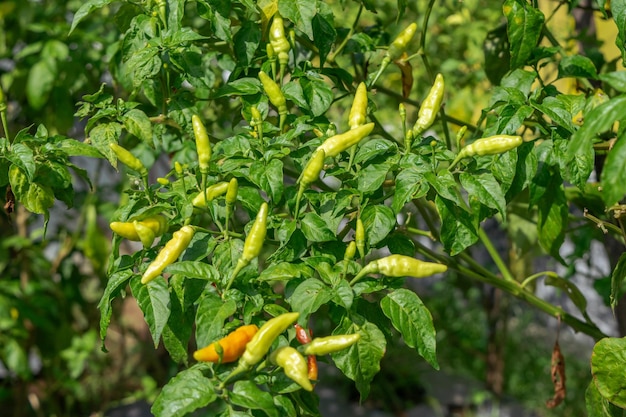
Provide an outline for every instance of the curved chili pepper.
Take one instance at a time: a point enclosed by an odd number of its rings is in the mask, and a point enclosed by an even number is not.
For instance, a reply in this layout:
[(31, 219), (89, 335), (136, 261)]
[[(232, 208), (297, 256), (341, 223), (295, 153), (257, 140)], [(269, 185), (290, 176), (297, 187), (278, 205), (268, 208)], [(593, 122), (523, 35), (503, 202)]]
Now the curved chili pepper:
[(239, 327), (225, 337), (205, 347), (194, 352), (193, 357), (198, 361), (202, 361), (218, 363), (228, 363), (233, 362), (240, 358), (245, 350), (247, 345), (259, 329), (256, 325), (252, 324)]
[(189, 244), (194, 235), (195, 230), (192, 226), (186, 225), (174, 233), (172, 237), (165, 245), (150, 264), (143, 274), (141, 280), (141, 284), (146, 284), (159, 276), (166, 267), (176, 261)]
[(368, 274), (375, 273), (380, 273), (387, 276), (394, 277), (403, 277), (408, 276), (416, 278), (422, 278), (447, 271), (447, 266), (443, 264), (426, 262), (407, 256), (394, 254), (368, 263), (355, 277), (350, 283), (351, 286)]

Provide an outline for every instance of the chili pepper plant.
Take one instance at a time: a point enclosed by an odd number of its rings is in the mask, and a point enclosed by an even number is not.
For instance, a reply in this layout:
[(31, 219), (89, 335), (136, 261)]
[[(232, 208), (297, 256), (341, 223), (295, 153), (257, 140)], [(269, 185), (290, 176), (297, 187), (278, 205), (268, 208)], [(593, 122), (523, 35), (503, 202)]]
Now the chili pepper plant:
[[(611, 238), (624, 246), (623, 209), (626, 181), (623, 166), (626, 149), (622, 120), (626, 119), (626, 72), (616, 66), (621, 61), (568, 53), (548, 25), (553, 12), (576, 9), (578, 2), (561, 2), (546, 11), (525, 0), (505, 0), (484, 40), (484, 65), (464, 73), (437, 54), (436, 46), (464, 15), (433, 21), (460, 6), (433, 2), (325, 2), (318, 0), (206, 1), (160, 0), (143, 2), (88, 0), (73, 15), (70, 33), (104, 11), (116, 19), (121, 36), (107, 47), (110, 81), (83, 96), (75, 115), (85, 121), (85, 141), (47, 134), (42, 125), (33, 136), (27, 128), (12, 136), (6, 121), (6, 98), (0, 103), (4, 136), (0, 141), (0, 185), (7, 189), (7, 202), (47, 216), (56, 198), (66, 202), (68, 184), (51, 183), (38, 172), (46, 162), (39, 156), (51, 154), (62, 162), (75, 155), (102, 158), (118, 170), (125, 186), (116, 211), (108, 216), (112, 239), (106, 270), (106, 283), (99, 305), (99, 334), (106, 351), (115, 299), (134, 297), (143, 313), (155, 349), (162, 345), (178, 368), (156, 396), (151, 409), (155, 416), (182, 416), (204, 409), (211, 415), (319, 415), (319, 399), (314, 388), (325, 376), (316, 370), (318, 354), (353, 383), (364, 400), (389, 344), (401, 340), (429, 365), (438, 370), (436, 322), (412, 283), (421, 278), (437, 282), (453, 276), (472, 286), (488, 286), (597, 341), (586, 398), (590, 416), (617, 416), (626, 405), (622, 379), (613, 377), (624, 365), (625, 339), (607, 338), (587, 313), (587, 299), (571, 278), (577, 273), (573, 256), (563, 253), (563, 245), (584, 233), (588, 241)], [(487, 106), (466, 117), (448, 111), (463, 86), (483, 83)], [(592, 3), (618, 31), (618, 46), (625, 57), (626, 8), (620, 1)], [(608, 297), (612, 308), (620, 308), (625, 256), (615, 258)], [(570, 298), (572, 310), (546, 301), (535, 292), (537, 282), (555, 286)], [(568, 400), (561, 366), (553, 365), (554, 393), (550, 408)], [(539, 271), (532, 262), (514, 270), (519, 261), (538, 252), (565, 268)], [(472, 253), (480, 248), (490, 256), (488, 265), (477, 262)], [(485, 232), (487, 224), (498, 223), (503, 237)], [(511, 250), (497, 250), (494, 241), (509, 238)], [(129, 239), (143, 243), (130, 252), (122, 242)], [(532, 231), (516, 236), (521, 218)]]

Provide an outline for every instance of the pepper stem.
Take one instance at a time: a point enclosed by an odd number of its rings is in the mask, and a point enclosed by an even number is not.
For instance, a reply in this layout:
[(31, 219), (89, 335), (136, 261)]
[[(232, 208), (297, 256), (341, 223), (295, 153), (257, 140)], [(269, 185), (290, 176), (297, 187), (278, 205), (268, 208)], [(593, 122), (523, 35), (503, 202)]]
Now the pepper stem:
[(371, 273), (373, 273), (378, 272), (378, 268), (376, 262), (372, 262), (363, 267), (359, 273), (350, 281), (349, 285), (352, 286), (355, 284), (367, 275)]
[(235, 279), (242, 269), (250, 263), (242, 258), (240, 258), (237, 263), (234, 269), (224, 290), (222, 296), (229, 290)]

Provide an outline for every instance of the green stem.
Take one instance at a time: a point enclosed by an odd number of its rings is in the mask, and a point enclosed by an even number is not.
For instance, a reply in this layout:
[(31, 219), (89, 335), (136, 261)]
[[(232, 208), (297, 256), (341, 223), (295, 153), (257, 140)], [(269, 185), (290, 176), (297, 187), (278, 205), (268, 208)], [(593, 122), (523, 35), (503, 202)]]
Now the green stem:
[(380, 76), (385, 70), (390, 63), (391, 61), (389, 57), (385, 56), (373, 80), (367, 85), (368, 89), (372, 87), (377, 81)]
[(529, 284), (535, 280), (543, 276), (546, 276), (558, 278), (558, 274), (552, 271), (544, 271), (532, 275), (526, 278), (521, 284), (521, 288), (524, 288)]
[(513, 276), (495, 248), (483, 228), (478, 228), (478, 236), (492, 258), (505, 280), (511, 281), (515, 281)]
[(297, 220), (299, 215), (300, 204), (303, 193), (305, 188), (301, 182), (296, 199), (296, 204), (294, 214), (294, 220)]
[(2, 124), (2, 126), (5, 138), (9, 141), (9, 144), (13, 143), (10, 137), (8, 127), (8, 123), (6, 111), (7, 107), (6, 103), (2, 102), (1, 104), (0, 102), (0, 116)]
[(246, 266), (247, 266), (249, 262), (247, 262), (240, 258), (235, 267), (223, 292), (221, 297), (223, 297), (228, 290), (229, 290), (235, 279), (241, 270)]
[(147, 175), (143, 175), (142, 178), (145, 193), (148, 200), (151, 205), (154, 204), (153, 197), (151, 192)]
[(328, 55), (326, 61), (331, 64), (335, 61), (336, 57), (343, 49), (351, 38), (354, 33), (362, 12), (363, 8), (363, 3), (360, 3), (356, 18), (354, 20), (351, 28), (346, 36), (341, 43), (332, 53)]

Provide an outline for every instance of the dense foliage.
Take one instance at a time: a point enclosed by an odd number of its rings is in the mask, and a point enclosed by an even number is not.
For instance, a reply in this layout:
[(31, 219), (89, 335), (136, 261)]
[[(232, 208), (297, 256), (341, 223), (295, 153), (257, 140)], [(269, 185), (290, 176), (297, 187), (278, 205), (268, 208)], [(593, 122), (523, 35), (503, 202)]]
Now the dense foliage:
[[(203, 408), (211, 415), (318, 415), (316, 355), (353, 381), (362, 401), (367, 398), (387, 352), (402, 343), (438, 370), (437, 342), (454, 351), (455, 340), (437, 337), (435, 316), (452, 336), (455, 318), (445, 312), (488, 302), (487, 290), (517, 305), (527, 305), (598, 341), (591, 358), (592, 379), (583, 381), (588, 416), (619, 416), (626, 406), (623, 388), (624, 339), (608, 338), (588, 316), (586, 295), (576, 286), (577, 261), (589, 259), (592, 241), (605, 245), (613, 271), (596, 289), (619, 314), (626, 258), (622, 256), (625, 171), (626, 72), (621, 69), (622, 57), (605, 57), (589, 32), (555, 31), (554, 19), (574, 25), (573, 12), (597, 13), (597, 20), (617, 28), (617, 46), (625, 58), (626, 3), (597, 1), (591, 8), (567, 1), (540, 8), (536, 2), (507, 0), (497, 7), (488, 2), (408, 2), (263, 0), (259, 1), (93, 0), (85, 2), (51, 2), (43, 8), (11, 1), (0, 6), (2, 33), (0, 55), (8, 62), (1, 79), (0, 185), (6, 195), (0, 241), (0, 359), (9, 372), (0, 394), (59, 415), (104, 407), (107, 399), (94, 393), (109, 389), (97, 375), (115, 375), (106, 382), (128, 384), (123, 394), (153, 400), (152, 411), (156, 416), (181, 416)], [(487, 347), (487, 386), (496, 397), (504, 394), (500, 326), (511, 312), (489, 304)], [(582, 412), (568, 402), (565, 378), (568, 358), (555, 343), (550, 368), (554, 391), (546, 406)], [(124, 317), (130, 299), (136, 300), (149, 330), (148, 341), (138, 335), (127, 350)], [(536, 295), (537, 281), (566, 293), (573, 309), (554, 304)], [(130, 351), (150, 341), (150, 361), (127, 360)], [(429, 301), (415, 290), (414, 279), (427, 277), (434, 287)], [(552, 270), (536, 270), (536, 258), (551, 259)], [(441, 302), (443, 284), (457, 301)], [(151, 369), (167, 355), (171, 369)], [(65, 218), (56, 201), (76, 210)], [(489, 256), (487, 264), (476, 260), (479, 252)], [(517, 328), (515, 340), (524, 340), (523, 328)], [(129, 375), (145, 379), (133, 386)], [(38, 394), (35, 380), (46, 381)], [(42, 361), (40, 371), (29, 357)], [(114, 233), (100, 227), (103, 219)]]

